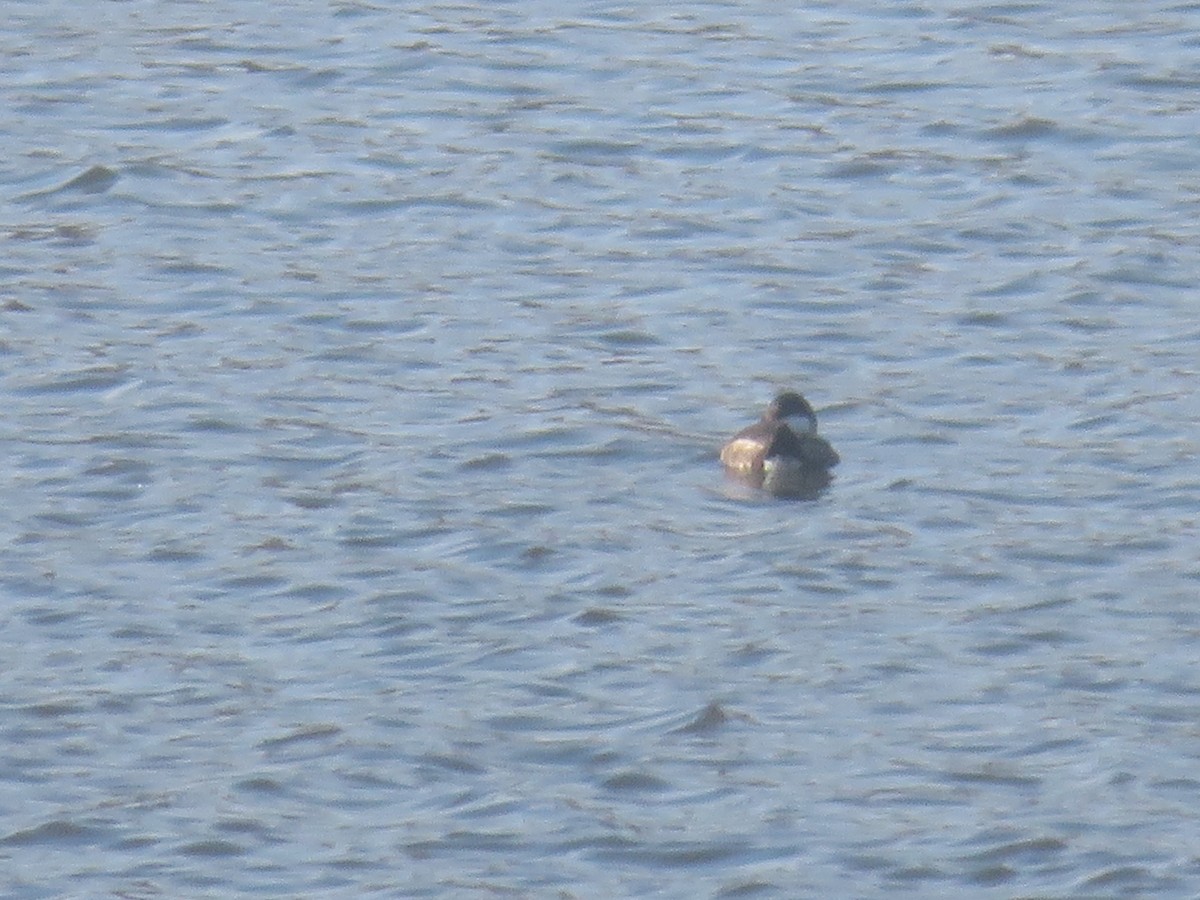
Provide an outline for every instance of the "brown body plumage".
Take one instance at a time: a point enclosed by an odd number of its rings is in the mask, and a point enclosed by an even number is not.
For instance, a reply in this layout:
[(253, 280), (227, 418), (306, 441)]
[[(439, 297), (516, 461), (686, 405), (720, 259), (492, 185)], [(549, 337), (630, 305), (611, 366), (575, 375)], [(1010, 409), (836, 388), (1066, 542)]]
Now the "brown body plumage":
[(816, 416), (808, 402), (799, 394), (785, 391), (776, 397), (759, 421), (737, 433), (721, 450), (720, 459), (729, 473), (745, 483), (778, 496), (810, 496), (827, 486), (831, 478), (830, 470), (841, 461), (829, 442), (816, 434)]

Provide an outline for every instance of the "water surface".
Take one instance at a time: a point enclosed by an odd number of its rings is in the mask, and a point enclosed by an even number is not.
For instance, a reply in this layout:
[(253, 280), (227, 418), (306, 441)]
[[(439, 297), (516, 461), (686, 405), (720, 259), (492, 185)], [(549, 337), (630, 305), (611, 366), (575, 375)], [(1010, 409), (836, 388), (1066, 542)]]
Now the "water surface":
[[(14, 2), (0, 31), (2, 87), (0, 381), (5, 563), (0, 578), (0, 855), (6, 896), (880, 896), (1093, 897), (1200, 894), (1197, 757), (1197, 404), (1200, 10), (1194, 4), (818, 4), (792, 10), (765, 3), (368, 5)], [(779, 503), (728, 491), (715, 449), (783, 386), (804, 390), (843, 461), (833, 486), (815, 502)]]

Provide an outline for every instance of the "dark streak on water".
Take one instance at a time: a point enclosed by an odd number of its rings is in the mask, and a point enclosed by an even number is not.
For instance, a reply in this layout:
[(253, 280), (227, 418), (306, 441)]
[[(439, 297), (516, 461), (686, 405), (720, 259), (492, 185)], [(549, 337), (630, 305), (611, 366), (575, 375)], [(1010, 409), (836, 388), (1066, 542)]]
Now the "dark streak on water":
[[(0, 583), (0, 892), (9, 897), (106, 896), (1196, 896), (1200, 890), (1196, 725), (1200, 717), (1197, 402), (1200, 109), (1196, 4), (540, 4), (437, 5), (141, 4), (17, 4), (0, 25), (6, 215), (0, 222), (0, 434), (5, 460)], [(784, 384), (809, 393), (844, 463), (832, 488), (814, 503), (733, 496), (718, 475), (714, 447)]]

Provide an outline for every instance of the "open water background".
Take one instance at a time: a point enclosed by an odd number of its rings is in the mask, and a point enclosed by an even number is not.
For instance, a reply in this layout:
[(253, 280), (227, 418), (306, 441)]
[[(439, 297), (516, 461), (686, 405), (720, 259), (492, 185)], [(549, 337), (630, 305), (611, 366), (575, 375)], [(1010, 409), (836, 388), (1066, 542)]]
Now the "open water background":
[[(0, 547), (0, 891), (7, 897), (892, 897), (1200, 896), (1200, 475), (1196, 463), (1200, 406), (1200, 4), (1191, 2), (625, 3), (8, 2), (0, 29)], [(844, 461), (833, 487), (814, 503), (769, 502), (731, 495), (718, 474), (715, 448), (784, 385), (805, 391)]]

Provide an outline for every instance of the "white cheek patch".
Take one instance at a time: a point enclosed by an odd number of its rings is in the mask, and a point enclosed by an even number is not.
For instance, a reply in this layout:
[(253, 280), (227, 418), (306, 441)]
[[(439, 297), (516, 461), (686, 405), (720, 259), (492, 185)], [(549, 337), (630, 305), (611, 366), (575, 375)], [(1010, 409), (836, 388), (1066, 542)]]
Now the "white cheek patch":
[(804, 433), (813, 435), (816, 431), (816, 423), (815, 418), (802, 414), (798, 414), (783, 419), (790, 429), (799, 434)]

